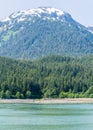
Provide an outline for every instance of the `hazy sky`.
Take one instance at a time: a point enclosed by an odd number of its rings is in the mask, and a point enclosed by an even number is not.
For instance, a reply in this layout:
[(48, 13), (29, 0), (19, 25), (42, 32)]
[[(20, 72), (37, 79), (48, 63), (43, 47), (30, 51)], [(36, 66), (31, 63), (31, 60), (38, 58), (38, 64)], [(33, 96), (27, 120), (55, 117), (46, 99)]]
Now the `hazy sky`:
[(73, 18), (82, 24), (88, 26), (93, 26), (93, 0), (0, 0), (0, 19), (2, 19), (10, 15), (11, 13), (19, 11), (19, 10), (30, 9), (44, 6), (53, 7), (60, 9), (71, 14)]

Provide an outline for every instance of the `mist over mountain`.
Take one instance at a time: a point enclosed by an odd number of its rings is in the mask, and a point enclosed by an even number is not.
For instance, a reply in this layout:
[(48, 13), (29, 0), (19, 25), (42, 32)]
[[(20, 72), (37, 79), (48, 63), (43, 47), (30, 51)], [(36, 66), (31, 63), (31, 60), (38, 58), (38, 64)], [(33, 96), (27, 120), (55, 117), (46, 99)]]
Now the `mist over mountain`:
[(93, 35), (88, 28), (75, 21), (71, 16), (71, 15), (63, 11), (54, 8), (48, 7), (40, 7), (40, 8), (28, 10), (19, 11), (19, 12), (11, 14), (9, 17), (0, 21), (0, 55), (14, 58), (23, 59), (33, 59), (38, 58), (44, 56), (57, 54), (55, 55), (62, 55), (79, 56), (91, 54), (93, 53)]

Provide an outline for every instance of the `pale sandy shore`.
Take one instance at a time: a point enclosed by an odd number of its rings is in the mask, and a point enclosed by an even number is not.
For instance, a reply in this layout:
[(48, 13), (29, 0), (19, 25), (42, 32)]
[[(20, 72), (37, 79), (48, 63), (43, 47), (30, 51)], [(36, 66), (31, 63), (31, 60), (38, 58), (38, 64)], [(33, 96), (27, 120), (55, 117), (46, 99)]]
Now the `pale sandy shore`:
[(91, 98), (66, 98), (62, 99), (0, 99), (0, 103), (4, 103), (8, 104), (6, 103), (11, 104), (69, 104), (73, 103), (71, 104), (78, 103), (93, 103), (93, 99)]

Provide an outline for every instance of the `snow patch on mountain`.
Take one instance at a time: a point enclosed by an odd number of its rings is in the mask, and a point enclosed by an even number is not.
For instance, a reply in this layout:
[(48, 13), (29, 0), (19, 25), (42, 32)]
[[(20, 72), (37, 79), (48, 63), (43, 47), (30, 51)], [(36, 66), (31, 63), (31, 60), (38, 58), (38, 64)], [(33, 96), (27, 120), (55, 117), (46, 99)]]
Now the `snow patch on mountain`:
[(21, 22), (27, 19), (26, 15), (27, 16), (31, 16), (29, 17), (34, 16), (36, 16), (41, 17), (45, 19), (56, 20), (60, 19), (61, 16), (65, 14), (63, 11), (53, 8), (47, 8), (41, 7), (43, 8), (39, 7), (41, 8), (33, 9), (19, 11), (10, 15), (10, 16), (0, 21), (3, 22), (8, 22), (12, 20), (10, 19), (17, 19), (18, 22)]
[(93, 31), (91, 30), (87, 30), (92, 33), (93, 33)]
[(25, 18), (20, 18), (16, 21), (21, 22), (25, 20), (27, 19)]
[[(60, 10), (53, 8), (47, 8), (45, 9), (44, 9), (47, 13), (52, 14), (50, 13), (55, 13), (59, 16), (64, 14), (64, 12)], [(43, 9), (43, 8), (42, 7), (42, 9)]]
[(93, 33), (93, 27), (89, 26), (88, 28), (87, 26), (88, 31), (92, 33)]
[(1, 22), (5, 22), (10, 21), (10, 18), (8, 17), (6, 18), (1, 20)]

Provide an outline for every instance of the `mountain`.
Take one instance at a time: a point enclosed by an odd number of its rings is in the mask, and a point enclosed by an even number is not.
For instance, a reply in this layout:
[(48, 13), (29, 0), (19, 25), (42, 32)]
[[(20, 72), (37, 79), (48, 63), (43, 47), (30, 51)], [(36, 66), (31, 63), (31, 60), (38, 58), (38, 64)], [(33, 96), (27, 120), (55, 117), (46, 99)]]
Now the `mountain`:
[(93, 27), (92, 26), (88, 26), (90, 27), (87, 27), (90, 32), (93, 33)]
[(40, 7), (40, 8), (28, 10), (19, 11), (19, 12), (11, 14), (9, 17), (0, 21), (0, 55), (14, 58), (25, 59), (33, 59), (44, 56), (52, 54), (64, 55), (79, 56), (83, 55), (92, 54), (93, 52), (93, 34), (84, 26), (74, 20), (71, 16), (71, 15), (63, 11), (54, 8), (46, 7)]

